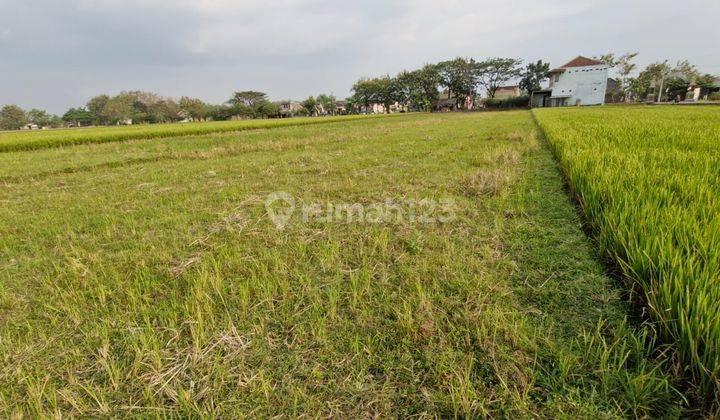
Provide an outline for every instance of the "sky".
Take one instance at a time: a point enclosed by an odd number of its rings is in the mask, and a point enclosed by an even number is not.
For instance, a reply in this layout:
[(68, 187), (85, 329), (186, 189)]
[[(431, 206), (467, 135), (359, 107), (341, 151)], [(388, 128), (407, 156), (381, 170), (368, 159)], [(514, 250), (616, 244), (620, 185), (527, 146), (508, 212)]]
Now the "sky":
[(711, 22), (720, 20), (720, 0), (545, 0), (541, 2), (529, 0), (365, 0), (360, 2), (311, 0), (0, 0), (0, 105), (13, 103), (27, 109), (38, 108), (62, 115), (69, 107), (82, 106), (93, 96), (103, 93), (114, 95), (124, 90), (145, 90), (176, 98), (187, 94), (215, 104), (226, 101), (235, 90), (259, 90), (268, 93), (271, 99), (301, 99), (324, 92), (346, 97), (357, 78), (385, 75), (460, 56), (480, 59), (499, 56), (548, 61), (556, 67), (579, 55), (592, 56), (610, 52), (640, 51), (637, 62), (640, 67), (655, 61), (689, 59), (702, 71), (720, 75), (720, 30)]

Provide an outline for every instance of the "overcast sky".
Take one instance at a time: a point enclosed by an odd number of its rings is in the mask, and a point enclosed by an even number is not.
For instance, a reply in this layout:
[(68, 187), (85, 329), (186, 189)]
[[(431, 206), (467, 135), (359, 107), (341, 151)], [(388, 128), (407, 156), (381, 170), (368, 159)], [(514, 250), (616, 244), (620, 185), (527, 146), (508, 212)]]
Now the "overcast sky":
[(714, 22), (720, 21), (720, 0), (543, 0), (482, 0), (366, 0), (358, 2), (315, 0), (0, 0), (0, 104), (15, 103), (25, 108), (42, 108), (61, 115), (68, 107), (83, 105), (90, 97), (102, 93), (115, 94), (123, 90), (147, 90), (174, 97), (192, 95), (217, 104), (228, 99), (233, 91), (250, 89), (266, 91), (272, 99), (301, 98), (320, 93), (332, 93), (344, 98), (357, 78), (391, 73), (458, 56), (479, 58), (498, 56), (549, 60), (555, 67), (578, 55), (592, 56), (607, 52), (641, 51), (637, 62), (642, 65), (661, 59), (689, 59), (703, 71), (720, 74), (720, 30)]

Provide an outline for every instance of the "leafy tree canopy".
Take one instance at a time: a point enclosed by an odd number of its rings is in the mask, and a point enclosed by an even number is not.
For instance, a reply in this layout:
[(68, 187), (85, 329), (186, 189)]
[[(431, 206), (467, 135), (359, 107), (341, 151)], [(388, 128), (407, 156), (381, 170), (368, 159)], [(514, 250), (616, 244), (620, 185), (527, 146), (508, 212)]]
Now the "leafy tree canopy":
[(498, 89), (510, 81), (521, 76), (522, 70), (520, 67), (522, 60), (513, 58), (492, 58), (478, 64), (478, 83), (486, 89), (489, 98), (494, 98)]
[(541, 83), (549, 77), (550, 64), (539, 60), (537, 62), (528, 64), (522, 74), (522, 77), (519, 84), (520, 89), (529, 94), (541, 88)]
[(27, 112), (27, 117), (29, 122), (37, 125), (40, 127), (45, 127), (53, 125), (53, 116), (47, 112), (43, 110), (36, 109), (32, 109)]
[(95, 117), (88, 111), (84, 108), (72, 108), (63, 115), (62, 120), (66, 122), (78, 125), (88, 125), (93, 121)]
[(15, 105), (5, 105), (0, 111), (0, 129), (7, 130), (16, 130), (21, 128), (28, 123), (28, 118), (23, 109)]
[(262, 92), (254, 91), (241, 91), (239, 92), (235, 92), (228, 102), (230, 104), (234, 106), (243, 105), (247, 107), (252, 108), (256, 105), (267, 101), (267, 94)]

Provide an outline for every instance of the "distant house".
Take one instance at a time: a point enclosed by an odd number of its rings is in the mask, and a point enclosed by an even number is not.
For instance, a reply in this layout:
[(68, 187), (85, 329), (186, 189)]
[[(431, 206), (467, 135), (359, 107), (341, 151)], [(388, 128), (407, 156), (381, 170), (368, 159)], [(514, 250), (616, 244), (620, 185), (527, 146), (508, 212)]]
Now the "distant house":
[(514, 85), (512, 86), (505, 86), (499, 87), (495, 93), (494, 99), (502, 100), (521, 96), (522, 92), (519, 86)]
[(694, 101), (707, 100), (710, 94), (720, 91), (720, 77), (715, 78), (712, 86), (708, 87), (697, 86), (696, 84), (691, 84), (688, 88), (685, 100)]
[(340, 100), (335, 102), (335, 107), (336, 113), (341, 114), (343, 114), (347, 113), (347, 105), (346, 101), (342, 100)]
[(363, 105), (359, 105), (359, 113), (364, 114), (381, 114), (385, 113), (385, 107), (383, 104), (373, 103), (375, 104)]
[(23, 130), (37, 130), (41, 128), (36, 124), (32, 123), (29, 123), (20, 128)]
[(357, 109), (360, 114), (375, 114), (394, 113), (407, 112), (407, 107), (403, 104), (397, 101), (390, 104), (389, 109), (386, 110), (385, 104), (373, 103), (366, 105), (360, 104), (356, 105)]
[(294, 116), (304, 108), (302, 103), (297, 101), (285, 100), (287, 101), (283, 101), (277, 102), (280, 108), (280, 113), (282, 117), (290, 117)]
[(531, 106), (537, 107), (577, 106), (582, 105), (604, 105), (607, 89), (609, 67), (600, 61), (581, 56), (579, 56), (560, 67), (549, 71), (550, 81), (548, 88), (533, 92), (531, 96)]

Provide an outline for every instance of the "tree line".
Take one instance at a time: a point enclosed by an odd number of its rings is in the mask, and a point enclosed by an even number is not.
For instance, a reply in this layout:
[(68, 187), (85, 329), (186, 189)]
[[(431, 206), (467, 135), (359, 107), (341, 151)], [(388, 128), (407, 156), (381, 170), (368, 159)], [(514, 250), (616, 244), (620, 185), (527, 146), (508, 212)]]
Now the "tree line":
[[(659, 61), (649, 64), (634, 77), (632, 76), (637, 66), (633, 61), (639, 53), (635, 52), (617, 56), (611, 53), (596, 58), (614, 68), (617, 74), (618, 91), (612, 94), (616, 96), (613, 100), (625, 102), (663, 101), (684, 100), (690, 86), (708, 91), (717, 88), (716, 83), (717, 77), (708, 73), (703, 73), (694, 65), (687, 60), (681, 60), (672, 65), (669, 60)], [(708, 99), (720, 100), (720, 94), (716, 93)]]
[[(387, 113), (395, 103), (403, 104), (410, 110), (432, 111), (440, 106), (440, 90), (455, 101), (450, 105), (458, 109), (466, 109), (479, 105), (478, 100), (484, 90), (483, 105), (488, 107), (497, 106), (499, 101), (494, 99), (499, 88), (511, 82), (516, 82), (521, 92), (526, 95), (540, 89), (543, 82), (549, 78), (550, 65), (542, 59), (522, 66), (523, 60), (512, 58), (491, 58), (482, 62), (471, 58), (458, 58), (434, 64), (427, 64), (419, 69), (401, 72), (394, 77), (386, 76), (359, 79), (353, 86), (353, 96), (347, 100), (358, 106), (368, 106), (372, 104), (382, 104)], [(610, 53), (593, 57), (611, 67), (611, 76), (617, 81), (617, 89), (610, 93), (614, 102), (684, 100), (689, 87), (698, 87), (706, 90), (717, 89), (717, 77), (707, 73), (702, 73), (686, 59), (671, 65), (668, 60), (652, 63), (633, 77), (637, 67), (634, 61), (639, 53), (633, 52), (620, 55)], [(506, 100), (512, 105), (527, 103), (527, 97)], [(714, 93), (709, 99), (720, 100), (720, 93)]]
[(177, 100), (170, 98), (165, 98), (151, 92), (135, 91), (126, 91), (112, 97), (105, 95), (101, 95), (94, 97), (88, 101), (85, 107), (71, 109), (61, 118), (66, 122), (79, 125), (109, 125), (129, 123), (138, 124), (166, 123), (186, 120), (190, 121), (225, 120), (235, 117), (244, 118), (264, 118), (274, 116), (279, 113), (279, 106), (269, 101), (266, 93), (254, 91), (247, 91), (235, 92), (227, 102), (218, 105), (206, 103), (200, 99), (184, 96)]
[(411, 110), (431, 111), (437, 108), (441, 94), (440, 89), (444, 90), (448, 98), (456, 99), (454, 107), (461, 109), (473, 108), (478, 102), (481, 90), (485, 91), (487, 99), (493, 100), (499, 88), (512, 81), (519, 80), (519, 86), (527, 94), (539, 88), (543, 80), (547, 79), (550, 65), (542, 60), (522, 66), (523, 60), (515, 58), (491, 58), (480, 62), (472, 58), (458, 57), (454, 59), (432, 64), (426, 64), (421, 69), (403, 71), (393, 78), (388, 75), (374, 78), (363, 78), (357, 81), (352, 88), (353, 94), (347, 101), (356, 107), (368, 107), (373, 104), (382, 104), (385, 112), (389, 112), (392, 105), (399, 102)]
[[(274, 118), (285, 116), (279, 103), (270, 101), (267, 94), (259, 91), (236, 91), (229, 100), (219, 105), (207, 103), (200, 99), (184, 96), (178, 100), (163, 97), (152, 92), (136, 91), (124, 91), (114, 97), (104, 94), (93, 97), (84, 106), (71, 108), (61, 116), (52, 115), (45, 111), (36, 109), (26, 111), (16, 105), (7, 105), (0, 109), (0, 129), (9, 130), (19, 129), (31, 124), (40, 128), (47, 127), (53, 128), (70, 126), (169, 123), (183, 121), (218, 121), (236, 118)], [(302, 103), (302, 108), (293, 112), (291, 116), (307, 116), (336, 114), (336, 99), (333, 95), (321, 94), (316, 97), (311, 97)]]
[[(439, 109), (445, 99), (451, 108), (462, 109), (474, 108), (481, 104), (488, 107), (497, 106), (499, 102), (494, 99), (499, 88), (509, 83), (516, 83), (525, 96), (540, 88), (550, 72), (550, 65), (542, 60), (523, 65), (522, 59), (497, 57), (481, 61), (471, 58), (460, 57), (410, 70), (405, 70), (393, 77), (387, 75), (371, 78), (361, 78), (352, 86), (352, 96), (341, 102), (333, 95), (323, 94), (312, 96), (301, 102), (270, 102), (267, 94), (257, 91), (237, 91), (223, 104), (209, 104), (199, 99), (185, 96), (178, 100), (143, 91), (125, 91), (115, 96), (99, 95), (89, 100), (84, 106), (70, 109), (61, 117), (36, 108), (26, 111), (15, 105), (7, 105), (0, 109), (0, 129), (18, 129), (30, 124), (42, 127), (160, 123), (186, 121), (226, 120), (236, 118), (272, 118), (288, 116), (314, 116), (369, 112), (372, 105), (379, 104), (384, 112), (399, 111), (431, 111)], [(655, 62), (647, 66), (635, 76), (637, 52), (620, 55), (610, 53), (594, 57), (612, 68), (618, 87), (610, 93), (615, 102), (656, 101), (684, 99), (690, 85), (711, 91), (715, 87), (716, 77), (700, 71), (686, 59), (671, 66), (668, 60)], [(511, 106), (523, 106), (527, 104), (527, 96), (505, 101)], [(711, 99), (720, 100), (720, 93), (715, 93)], [(392, 109), (398, 103), (398, 109)]]

